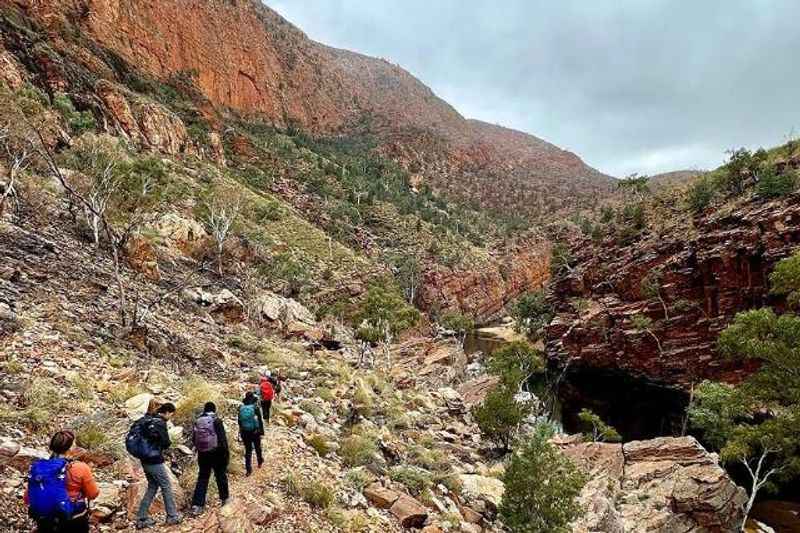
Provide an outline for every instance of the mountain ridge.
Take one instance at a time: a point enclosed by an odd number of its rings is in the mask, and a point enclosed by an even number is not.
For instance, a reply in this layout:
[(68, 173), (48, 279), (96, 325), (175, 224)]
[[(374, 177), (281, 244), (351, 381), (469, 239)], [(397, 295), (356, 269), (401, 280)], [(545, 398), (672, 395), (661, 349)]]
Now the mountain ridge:
[[(181, 73), (196, 72), (198, 89), (218, 111), (226, 108), (240, 113), (261, 115), (277, 127), (297, 127), (317, 135), (375, 134), (383, 151), (408, 168), (428, 176), (432, 187), (447, 191), (457, 186), (467, 190), (456, 197), (489, 208), (505, 207), (509, 202), (532, 218), (573, 208), (553, 196), (552, 190), (568, 193), (579, 204), (589, 205), (596, 197), (611, 194), (613, 179), (587, 165), (578, 156), (530, 134), (465, 118), (411, 73), (388, 61), (317, 43), (269, 7), (254, 0), (232, 2), (227, 0), (156, 1), (104, 0), (75, 0), (63, 3), (46, 0), (42, 2), (15, 2), (53, 32), (71, 25), (126, 62), (162, 80)], [(500, 189), (499, 196), (482, 194)], [(82, 53), (88, 64), (97, 62)]]

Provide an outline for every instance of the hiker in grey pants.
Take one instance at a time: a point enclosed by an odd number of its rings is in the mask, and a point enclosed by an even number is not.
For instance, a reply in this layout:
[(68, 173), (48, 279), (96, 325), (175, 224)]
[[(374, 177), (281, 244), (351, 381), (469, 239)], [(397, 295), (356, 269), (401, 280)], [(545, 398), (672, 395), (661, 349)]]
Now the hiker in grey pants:
[(147, 489), (140, 504), (137, 516), (137, 526), (148, 527), (152, 527), (151, 521), (148, 517), (150, 507), (159, 489), (161, 489), (166, 511), (168, 524), (178, 523), (179, 517), (172, 486), (164, 463), (158, 464), (144, 464), (142, 465), (148, 484)]
[[(167, 515), (166, 524), (171, 525), (181, 523), (182, 517), (178, 512), (170, 477), (164, 462), (163, 454), (159, 452), (157, 456), (146, 460), (142, 459), (142, 467), (148, 482), (148, 486), (139, 507), (136, 523), (136, 529), (147, 529), (155, 526), (155, 521), (149, 518), (149, 509), (159, 489), (161, 489)], [(175, 406), (171, 403), (166, 403), (158, 408), (155, 416), (148, 420), (148, 433), (153, 442), (161, 452), (169, 448), (171, 444), (167, 428), (166, 422), (175, 413)]]

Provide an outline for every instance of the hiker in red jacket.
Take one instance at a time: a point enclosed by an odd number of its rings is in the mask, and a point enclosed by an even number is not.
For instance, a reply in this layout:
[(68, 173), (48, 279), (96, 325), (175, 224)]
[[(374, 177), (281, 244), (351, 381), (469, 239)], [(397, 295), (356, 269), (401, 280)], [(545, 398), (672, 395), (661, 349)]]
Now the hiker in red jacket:
[(261, 375), (259, 386), (259, 395), (261, 400), (262, 414), (265, 425), (268, 425), (270, 420), (270, 415), (271, 405), (275, 395), (275, 390), (269, 375)]

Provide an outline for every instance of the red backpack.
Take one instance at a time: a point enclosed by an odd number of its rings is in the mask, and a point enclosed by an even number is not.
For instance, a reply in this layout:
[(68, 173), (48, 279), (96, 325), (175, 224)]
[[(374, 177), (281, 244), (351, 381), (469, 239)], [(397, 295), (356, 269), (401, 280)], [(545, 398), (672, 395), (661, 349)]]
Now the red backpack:
[(260, 387), (261, 399), (264, 401), (270, 401), (274, 399), (274, 390), (273, 386), (270, 381), (265, 379), (261, 382)]

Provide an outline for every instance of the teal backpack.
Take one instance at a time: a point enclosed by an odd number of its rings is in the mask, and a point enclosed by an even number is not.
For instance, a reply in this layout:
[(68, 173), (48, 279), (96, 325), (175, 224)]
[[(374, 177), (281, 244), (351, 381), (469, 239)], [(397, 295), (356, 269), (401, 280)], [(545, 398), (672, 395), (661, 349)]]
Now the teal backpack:
[(248, 404), (240, 406), (238, 417), (238, 422), (241, 430), (247, 432), (256, 432), (259, 428), (258, 419), (255, 404)]

